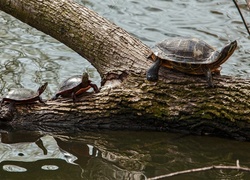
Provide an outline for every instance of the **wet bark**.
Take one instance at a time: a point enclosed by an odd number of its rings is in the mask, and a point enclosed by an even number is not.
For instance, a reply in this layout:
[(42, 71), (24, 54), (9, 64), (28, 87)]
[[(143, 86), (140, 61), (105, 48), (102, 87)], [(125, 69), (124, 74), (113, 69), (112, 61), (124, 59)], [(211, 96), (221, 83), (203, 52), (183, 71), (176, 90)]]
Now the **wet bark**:
[(18, 1), (10, 0), (0, 0), (0, 9), (9, 14), (59, 40), (87, 59), (98, 71), (102, 78), (102, 84), (101, 91), (96, 94), (89, 94), (81, 98), (79, 102), (73, 104), (71, 99), (59, 99), (55, 101), (48, 100), (45, 106), (38, 103), (28, 107), (19, 105), (13, 115), (5, 105), (1, 110), (1, 122), (7, 122), (13, 127), (19, 128), (38, 129), (48, 131), (97, 128), (120, 129), (140, 129), (159, 130), (182, 131), (197, 134), (212, 134), (246, 140), (250, 140), (250, 79), (242, 79), (224, 76), (214, 76), (215, 88), (208, 88), (205, 77), (187, 75), (164, 68), (160, 68), (160, 80), (156, 83), (148, 82), (145, 77), (147, 69), (151, 66), (152, 62), (146, 58), (151, 52), (150, 48), (121, 28), (101, 17), (94, 12), (69, 0), (65, 1), (57, 0), (22, 0)]

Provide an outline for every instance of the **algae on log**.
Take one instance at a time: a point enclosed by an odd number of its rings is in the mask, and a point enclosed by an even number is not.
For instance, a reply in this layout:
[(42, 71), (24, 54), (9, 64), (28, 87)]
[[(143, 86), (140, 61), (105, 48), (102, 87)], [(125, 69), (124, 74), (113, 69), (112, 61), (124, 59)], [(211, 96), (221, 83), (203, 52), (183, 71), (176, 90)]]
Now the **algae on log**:
[(48, 0), (44, 1), (30, 0), (0, 0), (0, 9), (11, 15), (57, 39), (87, 59), (98, 71), (102, 78), (102, 84), (101, 91), (96, 94), (89, 94), (74, 105), (70, 99), (59, 99), (55, 101), (47, 101), (47, 105), (35, 104), (29, 108), (25, 106), (17, 106), (17, 110), (13, 115), (8, 111), (6, 106), (2, 107), (0, 116), (1, 122), (8, 122), (12, 127), (19, 128), (37, 129), (57, 131), (73, 129), (78, 130), (93, 128), (106, 128), (163, 130), (178, 131), (196, 134), (210, 134), (246, 140), (250, 140), (250, 79), (241, 79), (224, 76), (214, 76), (215, 88), (207, 88), (205, 77), (187, 75), (164, 68), (160, 69), (160, 80), (156, 83), (148, 82), (145, 77), (147, 70), (152, 63), (147, 57), (151, 52), (150, 48), (121, 28), (101, 17), (94, 12), (80, 5), (69, 0)]

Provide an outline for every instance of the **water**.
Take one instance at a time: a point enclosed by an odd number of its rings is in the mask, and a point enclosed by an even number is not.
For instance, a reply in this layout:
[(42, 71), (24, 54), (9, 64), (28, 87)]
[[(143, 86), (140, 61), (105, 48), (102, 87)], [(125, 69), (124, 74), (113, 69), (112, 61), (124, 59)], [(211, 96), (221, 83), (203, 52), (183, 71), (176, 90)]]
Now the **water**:
[[(0, 156), (0, 179), (115, 179), (141, 179), (183, 170), (214, 165), (234, 165), (238, 158), (241, 165), (250, 167), (249, 154), (249, 143), (209, 137), (197, 137), (159, 132), (82, 132), (65, 134), (40, 132), (14, 131), (1, 131)], [(193, 36), (204, 40), (210, 44), (219, 48), (233, 40), (237, 40), (239, 46), (231, 58), (223, 65), (222, 74), (244, 78), (249, 78), (250, 70), (250, 45), (248, 35), (233, 2), (226, 0), (188, 0), (173, 1), (169, 0), (109, 0), (105, 1), (101, 0), (88, 1), (84, 0), (77, 1), (94, 10), (106, 18), (120, 26), (150, 46), (168, 37), (183, 36)], [(91, 78), (96, 84), (100, 85), (100, 77), (94, 68), (83, 58), (61, 43), (0, 11), (0, 96), (13, 87), (27, 87), (35, 89), (44, 82), (49, 82), (49, 86), (44, 94), (45, 98), (51, 97), (57, 90), (58, 84), (67, 77), (78, 74), (85, 70), (89, 73)], [(239, 171), (213, 170), (173, 177), (172, 179), (250, 179), (250, 173)], [(250, 23), (249, 13), (243, 1), (238, 1), (246, 21)]]
[[(145, 177), (153, 177), (159, 175), (190, 169), (216, 165), (235, 165), (238, 159), (241, 166), (250, 166), (249, 143), (216, 138), (184, 135), (160, 132), (121, 132), (114, 131), (84, 132), (67, 134), (18, 131), (1, 133), (2, 144), (0, 143), (0, 166), (0, 179), (86, 179), (145, 179)], [(196, 173), (191, 173), (186, 175), (176, 176), (169, 179), (250, 179), (250, 173), (233, 170), (213, 170)]]

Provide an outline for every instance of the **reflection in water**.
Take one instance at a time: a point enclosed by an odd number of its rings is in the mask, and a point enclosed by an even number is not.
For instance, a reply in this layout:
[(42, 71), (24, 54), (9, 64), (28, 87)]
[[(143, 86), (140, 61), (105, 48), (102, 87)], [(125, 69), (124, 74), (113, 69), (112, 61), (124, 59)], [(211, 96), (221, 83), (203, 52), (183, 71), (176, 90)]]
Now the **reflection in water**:
[[(77, 165), (77, 164), (73, 162), (77, 159), (77, 157), (63, 150), (58, 146), (56, 140), (51, 136), (47, 135), (42, 137), (35, 142), (30, 143), (28, 142), (22, 143), (8, 144), (0, 142), (0, 163), (7, 161), (11, 161), (16, 162), (14, 161), (27, 162), (32, 162), (40, 160), (51, 159), (60, 159), (65, 161), (68, 163), (72, 164)], [(8, 169), (9, 172), (11, 168), (15, 171), (13, 172), (19, 171), (21, 167), (17, 168), (13, 168), (17, 166), (14, 165), (4, 165), (4, 167)], [(52, 166), (47, 165), (42, 167), (46, 169), (53, 169), (53, 170), (57, 169)]]
[(7, 171), (8, 172), (25, 172), (28, 170), (24, 168), (19, 166), (13, 165), (3, 165), (3, 170)]
[[(199, 168), (215, 165), (235, 165), (235, 161), (239, 159), (241, 167), (250, 167), (249, 143), (208, 137), (202, 137), (188, 136), (168, 133), (156, 132), (85, 132), (70, 134), (62, 134), (44, 135), (40, 132), (13, 131), (1, 134), (0, 153), (0, 178), (10, 177), (11, 179), (29, 178), (37, 179), (37, 176), (44, 177), (40, 179), (55, 179), (55, 174), (57, 179), (107, 179), (112, 180), (121, 179), (138, 180), (161, 175), (190, 169)], [(246, 172), (231, 170), (213, 170), (203, 172), (186, 174), (178, 176), (175, 178), (184, 179), (249, 179), (250, 173)], [(24, 172), (19, 174), (19, 178), (12, 172)]]
[(55, 165), (45, 165), (41, 167), (41, 169), (46, 170), (57, 170), (59, 167)]
[(85, 177), (89, 177), (89, 179), (99, 179), (118, 180), (116, 179), (136, 180), (145, 179), (145, 177), (142, 172), (135, 171), (131, 171), (124, 169), (118, 167), (108, 161), (102, 160), (104, 159), (93, 158), (92, 160), (91, 158), (87, 165), (85, 176)]
[[(1, 133), (1, 138), (6, 143), (0, 142), (0, 164), (3, 170), (7, 172), (22, 172), (29, 173), (34, 167), (27, 168), (27, 163), (25, 167), (25, 161), (30, 163), (38, 161), (43, 162), (40, 167), (35, 167), (43, 170), (58, 171), (61, 173), (62, 170), (66, 170), (61, 166), (65, 166), (57, 160), (62, 160), (74, 166), (81, 167), (76, 178), (80, 178), (101, 179), (105, 178), (108, 179), (140, 179), (145, 176), (139, 171), (136, 171), (123, 169), (109, 162), (116, 162), (117, 159), (124, 158), (124, 156), (119, 155), (120, 157), (114, 155), (114, 153), (107, 151), (103, 149), (104, 152), (102, 152), (92, 145), (88, 144), (77, 143), (73, 141), (65, 141), (65, 136), (55, 136), (56, 138), (50, 135), (44, 135), (34, 142), (18, 142), (12, 143), (12, 138), (16, 136), (12, 134)], [(125, 157), (126, 161), (131, 161), (129, 158)], [(18, 165), (20, 161), (24, 166)], [(72, 154), (75, 153), (78, 157)], [(145, 168), (140, 168), (141, 170)], [(61, 178), (65, 179), (63, 176)], [(63, 148), (68, 149), (64, 150)], [(51, 163), (54, 162), (55, 164)]]

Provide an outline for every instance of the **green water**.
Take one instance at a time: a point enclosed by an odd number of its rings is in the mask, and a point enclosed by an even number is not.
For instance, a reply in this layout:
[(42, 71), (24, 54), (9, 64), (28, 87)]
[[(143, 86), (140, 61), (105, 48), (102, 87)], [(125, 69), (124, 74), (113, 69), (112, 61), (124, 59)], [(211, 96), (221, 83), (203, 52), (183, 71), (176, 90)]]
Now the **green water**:
[[(235, 165), (237, 159), (241, 165), (250, 167), (249, 148), (249, 143), (217, 138), (182, 135), (162, 132), (73, 132), (66, 134), (41, 132), (14, 131), (2, 127), (0, 149), (0, 179), (139, 179), (143, 179), (173, 172), (215, 165)], [(233, 2), (226, 0), (208, 0), (204, 1), (194, 0), (187, 1), (183, 0), (176, 1), (164, 0), (95, 0), (91, 1), (77, 0), (81, 3), (94, 10), (106, 18), (120, 26), (150, 46), (168, 37), (183, 36), (193, 36), (201, 39), (216, 47), (220, 48), (232, 40), (238, 40), (239, 47), (228, 61), (222, 65), (222, 74), (244, 78), (250, 78), (250, 47), (249, 38)], [(89, 73), (91, 79), (100, 86), (100, 77), (94, 68), (83, 58), (59, 42), (48, 36), (0, 11), (0, 96), (13, 87), (26, 87), (35, 89), (44, 82), (49, 82), (49, 86), (43, 95), (45, 99), (54, 95), (58, 88), (59, 83), (67, 77), (78, 74), (85, 70)], [(230, 170), (211, 170), (197, 173), (191, 173), (170, 178), (171, 179), (250, 179), (250, 172)], [(250, 11), (244, 6), (245, 1), (238, 1), (246, 20), (250, 24)]]

